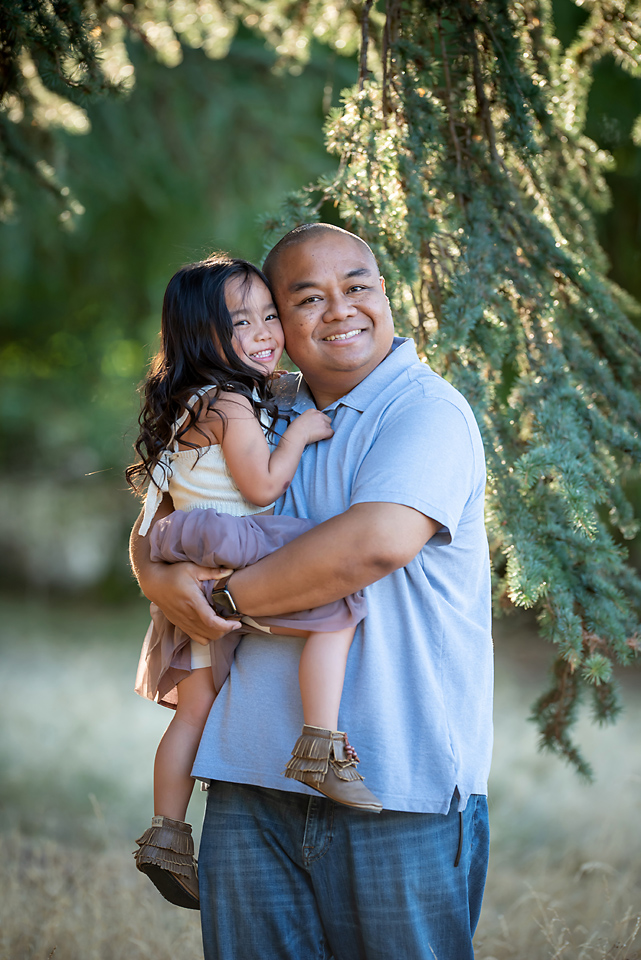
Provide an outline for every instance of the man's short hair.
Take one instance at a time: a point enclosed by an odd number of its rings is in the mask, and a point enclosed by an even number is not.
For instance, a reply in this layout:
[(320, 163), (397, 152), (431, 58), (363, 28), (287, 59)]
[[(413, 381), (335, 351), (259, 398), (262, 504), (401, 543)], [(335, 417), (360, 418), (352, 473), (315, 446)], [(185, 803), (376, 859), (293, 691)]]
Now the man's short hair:
[(263, 271), (272, 284), (279, 259), (284, 251), (290, 247), (307, 241), (322, 233), (335, 232), (348, 236), (364, 246), (376, 263), (376, 257), (367, 243), (356, 235), (338, 226), (331, 224), (314, 222), (299, 225), (290, 231), (270, 250), (263, 264)]

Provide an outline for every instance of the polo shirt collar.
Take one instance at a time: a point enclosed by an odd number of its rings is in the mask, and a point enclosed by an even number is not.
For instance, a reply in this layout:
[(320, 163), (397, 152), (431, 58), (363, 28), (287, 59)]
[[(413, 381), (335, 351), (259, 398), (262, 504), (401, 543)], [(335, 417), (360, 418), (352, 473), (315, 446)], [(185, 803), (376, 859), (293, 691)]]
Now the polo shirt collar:
[[(394, 336), (392, 351), (373, 371), (350, 392), (324, 409), (328, 411), (336, 410), (340, 405), (350, 407), (362, 413), (395, 378), (418, 361), (414, 339)], [(299, 375), (296, 395), (291, 408), (298, 413), (302, 412), (313, 404), (313, 399), (303, 377)]]

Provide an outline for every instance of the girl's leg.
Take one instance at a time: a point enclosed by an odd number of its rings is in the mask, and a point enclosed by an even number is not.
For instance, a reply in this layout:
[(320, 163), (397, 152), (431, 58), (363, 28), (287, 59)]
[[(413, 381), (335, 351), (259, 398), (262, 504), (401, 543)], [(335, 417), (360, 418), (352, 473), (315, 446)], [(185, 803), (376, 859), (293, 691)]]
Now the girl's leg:
[(194, 669), (191, 674), (177, 685), (178, 701), (176, 712), (159, 745), (156, 755), (154, 770), (154, 814), (168, 817), (175, 820), (184, 821), (194, 782), (191, 771), (206, 720), (215, 698), (215, 693), (211, 668)]
[(357, 771), (358, 758), (345, 733), (337, 730), (339, 709), (348, 654), (354, 635), (354, 627), (338, 631), (309, 634), (300, 658), (299, 677), (304, 718), (302, 733), (295, 745), (285, 771), (285, 776), (302, 782), (335, 801), (362, 811), (380, 812), (382, 808), (380, 801), (363, 783), (363, 778)]
[(337, 731), (339, 709), (345, 674), (347, 658), (354, 635), (354, 627), (330, 633), (311, 633), (304, 646), (299, 663), (299, 680), (305, 724)]
[(198, 879), (191, 826), (184, 822), (194, 783), (191, 770), (204, 725), (215, 696), (211, 666), (196, 669), (178, 684), (178, 703), (176, 713), (165, 733), (157, 751), (154, 772), (154, 802), (155, 812), (151, 825), (137, 841), (139, 849), (135, 853), (137, 869), (146, 874), (165, 898), (176, 905), (192, 909), (199, 909)]

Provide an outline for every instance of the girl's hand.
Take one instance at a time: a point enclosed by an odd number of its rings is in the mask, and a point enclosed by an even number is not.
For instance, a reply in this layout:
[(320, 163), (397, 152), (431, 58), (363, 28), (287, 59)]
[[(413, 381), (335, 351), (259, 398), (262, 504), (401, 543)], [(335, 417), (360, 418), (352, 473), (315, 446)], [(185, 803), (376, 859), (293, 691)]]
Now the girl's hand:
[(304, 439), (305, 444), (308, 444), (331, 438), (334, 432), (332, 428), (330, 418), (318, 409), (310, 409), (305, 411), (293, 421), (288, 430), (293, 430), (300, 431)]

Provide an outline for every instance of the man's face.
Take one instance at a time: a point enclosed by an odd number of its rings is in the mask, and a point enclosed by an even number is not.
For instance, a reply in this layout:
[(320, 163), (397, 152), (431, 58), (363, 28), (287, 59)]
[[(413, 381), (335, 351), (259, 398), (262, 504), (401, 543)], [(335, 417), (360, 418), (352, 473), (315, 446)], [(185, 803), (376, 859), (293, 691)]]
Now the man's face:
[(320, 407), (325, 406), (347, 393), (369, 374), (389, 354), (394, 333), (392, 316), (375, 260), (366, 247), (348, 235), (327, 231), (285, 249), (279, 260), (273, 285), (277, 305), (285, 334), (287, 353), (301, 370)]

